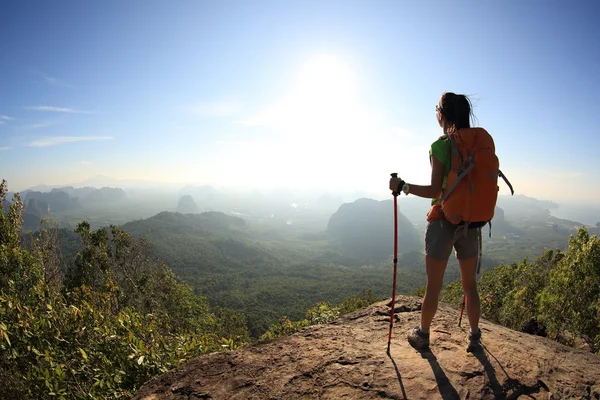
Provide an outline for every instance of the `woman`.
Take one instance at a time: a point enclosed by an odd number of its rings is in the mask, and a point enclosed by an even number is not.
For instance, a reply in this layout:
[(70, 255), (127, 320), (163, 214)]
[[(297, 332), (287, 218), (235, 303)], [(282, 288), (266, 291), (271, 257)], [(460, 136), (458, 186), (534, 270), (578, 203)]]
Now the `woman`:
[(467, 314), (470, 326), (467, 351), (471, 351), (480, 346), (481, 332), (479, 328), (480, 310), (480, 301), (476, 284), (476, 276), (478, 253), (479, 228), (472, 228), (453, 224), (446, 220), (440, 211), (441, 206), (437, 200), (445, 188), (451, 162), (451, 151), (448, 136), (461, 129), (470, 127), (472, 112), (471, 101), (464, 95), (447, 92), (442, 95), (436, 108), (437, 120), (444, 134), (430, 146), (430, 162), (432, 167), (431, 184), (426, 186), (409, 184), (399, 178), (390, 178), (390, 190), (432, 199), (432, 206), (429, 213), (425, 237), (426, 271), (427, 276), (426, 291), (422, 302), (421, 325), (408, 333), (408, 342), (417, 349), (426, 349), (430, 344), (430, 325), (437, 310), (439, 296), (443, 285), (444, 273), (453, 247), (460, 266), (463, 290), (466, 298)]

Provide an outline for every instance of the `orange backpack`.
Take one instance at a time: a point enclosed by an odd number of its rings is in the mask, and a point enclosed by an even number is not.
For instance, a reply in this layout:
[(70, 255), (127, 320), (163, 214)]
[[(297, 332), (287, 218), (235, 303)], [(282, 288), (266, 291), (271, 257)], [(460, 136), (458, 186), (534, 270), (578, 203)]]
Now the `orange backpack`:
[(433, 208), (437, 208), (443, 214), (444, 218), (454, 224), (466, 223), (471, 227), (480, 227), (490, 222), (493, 217), (498, 195), (498, 177), (502, 177), (509, 187), (512, 195), (514, 192), (512, 186), (500, 170), (498, 158), (495, 153), (495, 145), (492, 137), (484, 128), (464, 128), (449, 135), (451, 151), (451, 166), (449, 171), (445, 190), (442, 194), (440, 199)]

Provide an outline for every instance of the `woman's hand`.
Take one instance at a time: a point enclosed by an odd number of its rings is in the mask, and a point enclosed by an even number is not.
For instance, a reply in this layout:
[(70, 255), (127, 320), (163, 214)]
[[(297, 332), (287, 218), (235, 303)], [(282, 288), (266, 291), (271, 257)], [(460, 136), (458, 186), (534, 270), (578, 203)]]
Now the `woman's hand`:
[(389, 189), (394, 193), (400, 193), (405, 182), (405, 181), (398, 177), (391, 177), (389, 183)]

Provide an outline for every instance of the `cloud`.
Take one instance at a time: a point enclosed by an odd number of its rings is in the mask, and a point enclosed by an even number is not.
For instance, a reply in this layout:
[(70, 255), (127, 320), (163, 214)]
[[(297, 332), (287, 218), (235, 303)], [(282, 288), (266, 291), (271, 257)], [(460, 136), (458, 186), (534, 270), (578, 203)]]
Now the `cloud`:
[(59, 107), (51, 106), (31, 106), (29, 107), (25, 107), (25, 109), (40, 111), (44, 111), (59, 112), (63, 113), (82, 114), (93, 114), (92, 112), (80, 110), (75, 110), (75, 109)]
[(0, 121), (0, 125), (4, 124), (7, 122), (3, 121)]
[(81, 161), (80, 164), (85, 165), (90, 165), (93, 163), (89, 161)]
[(11, 149), (11, 147), (0, 147), (0, 151), (3, 151)]
[(56, 122), (54, 121), (45, 121), (39, 123), (21, 126), (20, 129), (29, 130), (33, 130), (45, 128), (56, 124)]
[(105, 136), (75, 137), (77, 136), (59, 136), (55, 137), (47, 137), (36, 140), (31, 142), (26, 146), (33, 147), (46, 147), (69, 143), (88, 141), (93, 141), (110, 140), (114, 139), (113, 137)]
[(0, 115), (0, 120), (6, 121), (10, 121), (15, 119), (14, 118), (4, 115)]
[(237, 110), (241, 107), (241, 103), (237, 101), (213, 101), (211, 102), (203, 102), (194, 106), (190, 108), (190, 112), (196, 115), (204, 117), (226, 117), (231, 115)]

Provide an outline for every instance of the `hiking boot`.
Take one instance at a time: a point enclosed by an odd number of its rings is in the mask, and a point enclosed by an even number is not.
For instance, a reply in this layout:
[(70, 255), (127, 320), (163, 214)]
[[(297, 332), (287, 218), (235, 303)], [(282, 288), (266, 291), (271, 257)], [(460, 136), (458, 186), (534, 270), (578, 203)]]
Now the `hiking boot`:
[(429, 333), (425, 333), (418, 327), (411, 330), (408, 334), (408, 341), (411, 346), (418, 350), (422, 350), (428, 348), (430, 342), (429, 337)]
[(481, 338), (482, 334), (481, 329), (478, 329), (478, 331), (474, 333), (469, 332), (469, 334), (467, 338), (468, 343), (467, 348), (467, 352), (472, 352), (481, 348)]

